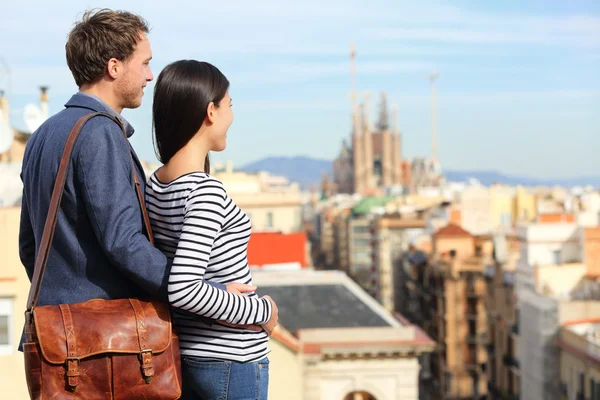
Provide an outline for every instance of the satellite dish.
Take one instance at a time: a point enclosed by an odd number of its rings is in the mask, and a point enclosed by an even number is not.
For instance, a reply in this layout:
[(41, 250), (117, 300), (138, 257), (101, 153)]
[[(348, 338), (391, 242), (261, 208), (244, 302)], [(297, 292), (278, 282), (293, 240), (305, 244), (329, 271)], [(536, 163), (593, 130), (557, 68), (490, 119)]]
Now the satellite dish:
[(32, 133), (46, 120), (40, 108), (33, 104), (27, 104), (24, 108), (23, 113), (25, 124), (30, 133)]
[(14, 139), (12, 130), (10, 126), (9, 121), (4, 114), (3, 109), (0, 109), (0, 154), (5, 152), (9, 150), (12, 144)]

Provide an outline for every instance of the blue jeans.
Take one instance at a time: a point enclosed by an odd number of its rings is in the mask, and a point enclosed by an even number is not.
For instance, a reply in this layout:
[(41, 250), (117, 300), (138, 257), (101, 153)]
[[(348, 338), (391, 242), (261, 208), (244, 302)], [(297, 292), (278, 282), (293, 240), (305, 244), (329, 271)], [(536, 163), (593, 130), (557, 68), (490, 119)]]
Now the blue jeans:
[(241, 363), (230, 361), (213, 361), (195, 357), (181, 356), (182, 368), (183, 392), (180, 400), (267, 400), (269, 373), (269, 361), (267, 357), (255, 362)]

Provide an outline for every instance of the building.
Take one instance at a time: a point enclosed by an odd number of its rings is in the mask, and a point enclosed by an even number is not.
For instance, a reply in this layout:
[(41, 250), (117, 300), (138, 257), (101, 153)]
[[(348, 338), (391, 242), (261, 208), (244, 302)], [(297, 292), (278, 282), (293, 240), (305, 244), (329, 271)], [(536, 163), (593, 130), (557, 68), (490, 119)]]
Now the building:
[(475, 235), (488, 234), (494, 230), (494, 226), (492, 218), (491, 198), (489, 189), (477, 183), (467, 186), (458, 196), (458, 202), (461, 215), (461, 227)]
[(397, 126), (390, 127), (386, 93), (381, 93), (381, 99), (379, 120), (375, 129), (370, 122), (368, 112), (368, 100), (359, 106), (354, 105), (352, 113), (352, 127), (353, 125), (351, 147), (344, 141), (339, 155), (334, 162), (334, 181), (339, 191), (348, 193), (374, 194), (384, 188), (402, 186), (400, 146), (400, 134)]
[(561, 398), (561, 389), (559, 384), (561, 375), (560, 360), (560, 350), (555, 339), (562, 325), (566, 322), (600, 315), (600, 289), (596, 278), (590, 275), (590, 270), (596, 271), (595, 261), (598, 257), (589, 257), (589, 250), (597, 247), (597, 239), (594, 231), (588, 231), (572, 222), (565, 222), (572, 219), (566, 215), (561, 218), (564, 222), (555, 222), (555, 216), (548, 222), (538, 223), (521, 226), (518, 231), (521, 255), (517, 264), (517, 289), (519, 317), (519, 359), (521, 375), (521, 399), (534, 399), (541, 398), (549, 400)]
[(24, 120), (27, 130), (18, 129), (13, 126), (9, 101), (2, 90), (0, 90), (0, 163), (18, 163), (22, 162), (26, 143), (30, 136), (48, 117), (48, 88), (43, 85), (40, 89), (40, 101), (39, 106), (32, 104), (25, 105), (24, 116)]
[(298, 184), (289, 182), (285, 177), (273, 176), (265, 172), (257, 173), (249, 173), (241, 171), (235, 171), (231, 162), (227, 162), (225, 166), (216, 165), (213, 175), (223, 183), (229, 195), (235, 202), (251, 218), (253, 231), (280, 231), (284, 233), (300, 232), (303, 228), (302, 212), (303, 206), (301, 192)]
[(401, 266), (404, 254), (408, 251), (410, 245), (414, 239), (423, 233), (426, 227), (426, 222), (424, 218), (415, 214), (402, 214), (397, 212), (374, 216), (370, 226), (372, 238), (372, 248), (371, 267), (374, 286), (372, 295), (390, 312), (397, 311), (396, 299), (397, 283), (399, 278), (396, 274), (396, 270)]
[(440, 162), (436, 158), (428, 157), (418, 157), (412, 160), (410, 171), (411, 181), (411, 190), (413, 192), (419, 188), (433, 188), (438, 187), (443, 184), (445, 180), (442, 174)]
[[(426, 334), (402, 317), (388, 312), (341, 271), (321, 271), (302, 270), (281, 272), (256, 271), (252, 276), (260, 295), (269, 294), (278, 305), (281, 325), (294, 336), (298, 344), (298, 357), (296, 361), (290, 356), (286, 363), (300, 362), (300, 368), (293, 367), (289, 372), (285, 364), (277, 359), (278, 354), (271, 354), (271, 362), (286, 372), (290, 381), (297, 379), (301, 382), (301, 391), (303, 400), (321, 400), (337, 399), (366, 400), (419, 399), (419, 376), (421, 369), (418, 356), (433, 350), (434, 344)], [(274, 399), (288, 398), (284, 392)], [(297, 377), (290, 376), (294, 371), (301, 372)]]
[(285, 234), (278, 232), (256, 232), (251, 234), (247, 249), (248, 263), (250, 268), (271, 269), (295, 269), (306, 268), (313, 263), (309, 263), (310, 257), (310, 247), (305, 233), (301, 232), (290, 234)]
[(26, 144), (33, 131), (43, 122), (48, 118), (48, 96), (46, 87), (41, 87), (40, 101), (39, 105), (29, 104), (24, 107), (24, 120), (27, 130), (15, 128), (11, 119), (11, 112), (8, 98), (4, 95), (4, 91), (0, 90), (0, 175), (2, 178), (0, 181), (0, 207), (9, 207), (20, 206), (22, 193), (22, 182), (20, 178), (21, 166), (25, 150)]
[(352, 209), (348, 207), (340, 209), (334, 219), (333, 242), (333, 263), (337, 270), (343, 271), (347, 274), (350, 274), (350, 262), (349, 239), (349, 231), (350, 233), (349, 225)]
[(518, 399), (520, 391), (520, 366), (518, 357), (519, 339), (518, 311), (515, 290), (515, 270), (517, 261), (519, 257), (519, 243), (514, 236), (507, 237), (501, 233), (494, 238), (494, 259), (486, 268), (485, 275), (487, 283), (486, 308), (488, 315), (488, 363), (487, 368), (489, 396), (491, 400), (499, 399)]
[(382, 92), (377, 126), (373, 127), (370, 121), (368, 95), (366, 95), (362, 104), (356, 104), (355, 75), (355, 58), (356, 54), (353, 46), (351, 50), (352, 111), (351, 115), (352, 127), (351, 142), (343, 141), (341, 150), (333, 165), (334, 182), (340, 193), (347, 193), (374, 194), (385, 188), (402, 186), (401, 142), (399, 129), (396, 119), (396, 111), (394, 108), (392, 118), (394, 126), (390, 125), (389, 111), (387, 103), (387, 95)]
[(576, 321), (570, 321), (564, 324), (559, 333), (558, 344), (560, 348), (560, 363), (561, 367), (560, 378), (560, 399), (583, 399), (596, 400), (600, 399), (600, 317)]
[(450, 224), (433, 234), (433, 252), (429, 255), (414, 249), (406, 254), (404, 265), (401, 270), (404, 275), (402, 279), (405, 283), (401, 312), (420, 327), (437, 342), (436, 351), (428, 362), (432, 373), (421, 381), (421, 385), (430, 399), (484, 399), (487, 394), (487, 374), (486, 369), (488, 358), (486, 345), (488, 325), (485, 306), (486, 284), (483, 273), (489, 260), (481, 240), (477, 239), (459, 226)]
[(18, 236), (20, 217), (20, 207), (6, 207), (0, 209), (0, 237), (4, 238), (0, 242), (0, 252), (3, 258), (2, 267), (0, 271), (0, 382), (5, 398), (13, 400), (24, 400), (29, 398), (24, 371), (24, 363), (23, 354), (16, 349), (21, 338), (24, 324), (24, 314), (30, 283), (18, 254)]
[(489, 187), (491, 204), (492, 220), (492, 224), (495, 230), (505, 231), (510, 230), (513, 225), (516, 193), (514, 188), (502, 185), (496, 184)]
[(515, 225), (521, 223), (535, 220), (537, 215), (536, 198), (535, 193), (532, 192), (521, 186), (517, 186), (513, 201), (512, 220), (512, 224)]

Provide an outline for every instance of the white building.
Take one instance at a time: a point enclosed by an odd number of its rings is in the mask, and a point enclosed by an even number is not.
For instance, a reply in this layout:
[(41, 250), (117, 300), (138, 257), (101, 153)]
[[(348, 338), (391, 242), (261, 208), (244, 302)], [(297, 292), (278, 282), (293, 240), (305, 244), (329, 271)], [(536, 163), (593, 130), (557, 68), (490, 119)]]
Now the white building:
[[(332, 399), (347, 400), (419, 400), (419, 375), (421, 368), (418, 356), (434, 349), (435, 344), (425, 333), (402, 317), (388, 312), (345, 274), (338, 271), (319, 271), (303, 270), (291, 272), (272, 272), (258, 271), (253, 273), (253, 281), (259, 288), (259, 295), (270, 295), (278, 305), (281, 325), (297, 339), (299, 351), (296, 358), (279, 359), (279, 352), (271, 355), (271, 365), (285, 372), (288, 380), (302, 387), (301, 398), (305, 400), (327, 400)], [(275, 398), (287, 399), (286, 395)]]
[(523, 226), (518, 229), (521, 255), (517, 265), (517, 287), (520, 341), (518, 350), (521, 376), (521, 399), (560, 399), (560, 350), (556, 342), (556, 336), (561, 326), (565, 321), (587, 317), (590, 308), (600, 306), (600, 298), (598, 291), (590, 290), (585, 278), (589, 265), (584, 264), (585, 244), (583, 240), (582, 228), (573, 223), (549, 223)]

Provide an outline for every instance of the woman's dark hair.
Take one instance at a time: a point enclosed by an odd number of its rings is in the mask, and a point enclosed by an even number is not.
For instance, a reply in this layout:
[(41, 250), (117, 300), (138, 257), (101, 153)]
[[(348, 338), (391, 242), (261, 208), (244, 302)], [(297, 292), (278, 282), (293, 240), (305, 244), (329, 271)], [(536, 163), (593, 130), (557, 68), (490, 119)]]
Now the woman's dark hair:
[[(182, 148), (186, 145), (198, 131), (206, 117), (208, 105), (213, 102), (218, 108), (220, 101), (224, 98), (229, 87), (229, 82), (219, 69), (209, 63), (192, 60), (180, 60), (170, 64), (163, 69), (158, 77), (154, 91), (153, 106), (153, 122), (154, 140), (158, 158), (162, 163), (166, 163)], [(204, 166), (205, 172), (209, 173), (210, 166), (208, 154)]]

